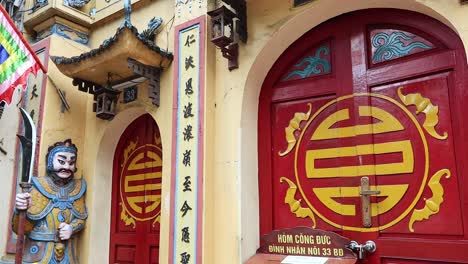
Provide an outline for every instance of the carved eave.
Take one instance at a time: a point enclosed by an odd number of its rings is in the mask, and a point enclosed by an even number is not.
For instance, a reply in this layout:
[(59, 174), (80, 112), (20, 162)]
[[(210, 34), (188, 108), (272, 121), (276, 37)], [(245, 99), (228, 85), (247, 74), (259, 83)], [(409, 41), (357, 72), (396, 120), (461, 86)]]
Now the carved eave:
[(113, 84), (126, 81), (137, 75), (128, 63), (128, 59), (132, 59), (141, 64), (155, 68), (164, 69), (168, 67), (173, 59), (172, 53), (162, 50), (151, 41), (140, 36), (136, 28), (129, 23), (124, 22), (118, 29), (114, 36), (106, 40), (98, 48), (74, 57), (69, 58), (52, 56), (51, 58), (63, 74), (74, 79), (84, 80), (99, 85), (104, 86), (108, 81), (109, 73)]

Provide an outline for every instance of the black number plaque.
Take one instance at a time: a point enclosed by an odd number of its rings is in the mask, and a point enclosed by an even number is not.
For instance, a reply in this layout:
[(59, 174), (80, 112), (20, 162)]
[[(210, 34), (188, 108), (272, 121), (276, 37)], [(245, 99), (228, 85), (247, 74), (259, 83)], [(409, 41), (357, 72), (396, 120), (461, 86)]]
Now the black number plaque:
[(127, 103), (132, 102), (136, 100), (138, 95), (137, 90), (138, 92), (137, 86), (133, 86), (131, 87), (125, 88), (123, 92), (123, 103)]

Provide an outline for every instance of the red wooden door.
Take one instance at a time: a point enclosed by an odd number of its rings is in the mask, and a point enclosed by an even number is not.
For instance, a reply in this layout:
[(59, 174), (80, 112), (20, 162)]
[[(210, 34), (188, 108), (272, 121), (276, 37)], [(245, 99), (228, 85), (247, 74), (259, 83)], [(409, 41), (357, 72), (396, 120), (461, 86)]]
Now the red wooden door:
[[(377, 245), (377, 251), (362, 262), (375, 263), (431, 263), (468, 262), (468, 199), (466, 142), (465, 134), (466, 120), (463, 115), (467, 110), (464, 80), (466, 61), (461, 41), (449, 28), (430, 18), (412, 12), (379, 9), (362, 11), (344, 15), (324, 23), (306, 34), (285, 52), (270, 71), (264, 83), (260, 97), (259, 116), (259, 172), (261, 223), (261, 233), (266, 234), (272, 230), (302, 226), (311, 226), (336, 232), (362, 244), (372, 239)], [(369, 206), (364, 205), (368, 196)]]
[(110, 245), (110, 263), (136, 263), (140, 264), (153, 263), (159, 263), (159, 246), (160, 212), (162, 177), (162, 148), (160, 134), (157, 124), (149, 114), (145, 114), (131, 123), (121, 136), (114, 157), (111, 230)]

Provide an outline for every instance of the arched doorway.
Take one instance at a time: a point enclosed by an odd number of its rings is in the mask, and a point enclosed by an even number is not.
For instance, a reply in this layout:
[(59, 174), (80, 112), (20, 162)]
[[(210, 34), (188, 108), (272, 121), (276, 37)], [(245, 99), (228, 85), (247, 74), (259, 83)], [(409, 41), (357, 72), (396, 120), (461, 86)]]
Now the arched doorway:
[(162, 171), (162, 149), (160, 133), (157, 124), (149, 114), (144, 114), (131, 123), (121, 136), (115, 153), (112, 185), (112, 202), (110, 248), (110, 263), (159, 263), (159, 240), (161, 201)]
[[(430, 18), (416, 13), (398, 10), (375, 9), (350, 13), (326, 22), (307, 33), (286, 50), (270, 71), (263, 85), (260, 96), (258, 129), (260, 210), (261, 236), (273, 230), (305, 225), (336, 232), (362, 243), (369, 239), (377, 242), (377, 252), (368, 258), (371, 263), (412, 263), (410, 259), (445, 262), (467, 262), (468, 258), (462, 253), (468, 248), (466, 203), (468, 199), (464, 167), (468, 160), (465, 153), (466, 143), (462, 113), (466, 111), (464, 92), (465, 56), (461, 41), (449, 28)], [(298, 205), (305, 213), (296, 215)], [(364, 203), (368, 196), (369, 204)]]

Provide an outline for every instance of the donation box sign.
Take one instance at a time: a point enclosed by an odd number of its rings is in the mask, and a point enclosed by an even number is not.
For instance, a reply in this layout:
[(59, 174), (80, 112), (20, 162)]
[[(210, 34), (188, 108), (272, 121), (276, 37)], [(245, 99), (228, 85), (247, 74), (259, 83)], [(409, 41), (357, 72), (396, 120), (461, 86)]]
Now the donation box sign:
[(263, 237), (261, 246), (257, 251), (257, 253), (299, 256), (307, 256), (331, 258), (356, 259), (356, 255), (349, 249), (346, 247), (350, 244), (350, 240), (335, 233), (322, 230), (305, 227), (297, 227), (289, 229), (275, 230)]

